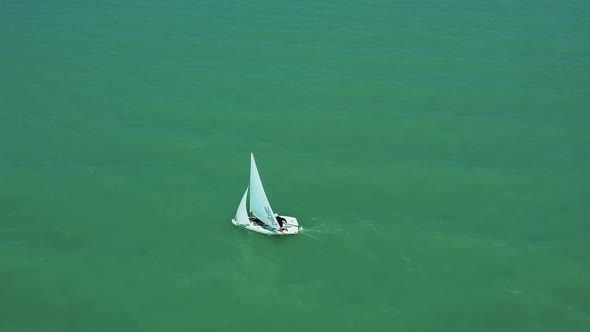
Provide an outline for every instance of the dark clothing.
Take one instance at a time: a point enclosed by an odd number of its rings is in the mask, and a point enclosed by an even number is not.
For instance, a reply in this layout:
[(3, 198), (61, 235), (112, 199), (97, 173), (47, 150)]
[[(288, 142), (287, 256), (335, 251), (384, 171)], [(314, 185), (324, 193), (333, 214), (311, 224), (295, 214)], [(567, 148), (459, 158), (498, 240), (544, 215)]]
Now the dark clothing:
[(285, 219), (279, 216), (277, 216), (276, 219), (280, 226), (282, 228), (285, 221)]
[[(251, 216), (250, 215), (250, 220), (256, 224), (260, 226), (266, 226), (262, 221), (255, 217)], [(286, 222), (286, 219), (279, 216), (276, 216), (275, 218), (279, 224), (279, 225), (281, 229)]]
[(265, 224), (260, 220), (254, 217), (255, 218), (251, 218), (251, 221), (255, 223), (256, 225), (261, 226), (265, 226)]

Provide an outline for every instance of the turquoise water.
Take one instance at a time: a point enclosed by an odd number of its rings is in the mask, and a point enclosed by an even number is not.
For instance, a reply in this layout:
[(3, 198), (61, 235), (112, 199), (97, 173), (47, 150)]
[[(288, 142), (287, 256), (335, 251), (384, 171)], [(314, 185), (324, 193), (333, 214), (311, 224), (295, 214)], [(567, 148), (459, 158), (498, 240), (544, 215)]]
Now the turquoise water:
[[(590, 329), (590, 174), (590, 120), (588, 96), (590, 92), (590, 3), (583, 1), (390, 1), (112, 1), (4, 1), (0, 3), (0, 285), (0, 331), (586, 331)], [(267, 193), (275, 211), (297, 217), (305, 229), (301, 235), (288, 238), (267, 237), (241, 230), (229, 224), (248, 182), (249, 153), (254, 151)]]

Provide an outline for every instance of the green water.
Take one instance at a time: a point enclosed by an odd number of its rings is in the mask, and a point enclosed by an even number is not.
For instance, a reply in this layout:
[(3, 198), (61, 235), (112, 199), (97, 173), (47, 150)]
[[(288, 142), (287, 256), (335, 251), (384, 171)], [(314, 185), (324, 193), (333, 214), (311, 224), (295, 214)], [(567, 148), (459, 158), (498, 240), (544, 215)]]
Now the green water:
[[(452, 1), (138, 1), (1, 1), (0, 8), (0, 331), (590, 331), (590, 118), (588, 96), (590, 92), (590, 3), (586, 1)], [(298, 217), (305, 230), (301, 235), (288, 238), (268, 237), (240, 230), (229, 224), (248, 181), (250, 151), (254, 151), (267, 193), (275, 211)]]

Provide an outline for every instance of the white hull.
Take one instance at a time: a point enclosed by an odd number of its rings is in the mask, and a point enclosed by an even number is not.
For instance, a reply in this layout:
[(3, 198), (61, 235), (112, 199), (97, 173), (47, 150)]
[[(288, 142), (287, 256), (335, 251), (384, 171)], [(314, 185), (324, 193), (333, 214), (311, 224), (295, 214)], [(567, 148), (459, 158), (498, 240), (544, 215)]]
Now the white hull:
[(270, 235), (293, 235), (298, 233), (301, 228), (298, 223), (297, 219), (293, 217), (285, 216), (279, 216), (285, 219), (285, 221), (283, 225), (282, 232), (273, 229), (269, 227), (261, 226), (251, 221), (246, 225), (242, 225), (237, 223), (235, 218), (231, 220), (233, 224), (239, 227), (263, 234)]

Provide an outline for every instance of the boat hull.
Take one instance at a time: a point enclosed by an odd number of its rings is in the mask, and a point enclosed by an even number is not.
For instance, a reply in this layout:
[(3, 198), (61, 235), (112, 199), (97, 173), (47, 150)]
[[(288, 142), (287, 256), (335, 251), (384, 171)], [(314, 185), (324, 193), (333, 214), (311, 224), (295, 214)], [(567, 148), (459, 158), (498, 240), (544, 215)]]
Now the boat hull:
[(280, 232), (269, 227), (261, 226), (251, 221), (249, 224), (245, 225), (238, 224), (235, 219), (235, 218), (231, 220), (232, 224), (241, 228), (244, 228), (248, 230), (263, 234), (270, 235), (276, 235), (280, 236), (285, 235), (294, 235), (298, 233), (301, 229), (296, 218), (287, 216), (279, 216), (285, 219), (283, 226), (283, 230), (284, 231)]

